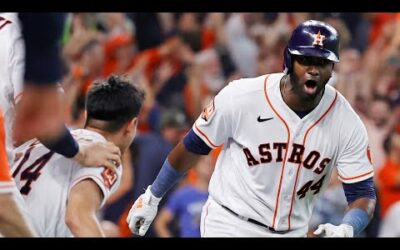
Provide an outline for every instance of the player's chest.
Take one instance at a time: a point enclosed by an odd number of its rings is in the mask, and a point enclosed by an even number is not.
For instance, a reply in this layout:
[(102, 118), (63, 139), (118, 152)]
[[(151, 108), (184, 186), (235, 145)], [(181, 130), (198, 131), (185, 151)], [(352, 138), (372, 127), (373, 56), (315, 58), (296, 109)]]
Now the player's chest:
[(327, 119), (316, 123), (312, 121), (299, 122), (297, 123), (284, 122), (272, 113), (270, 114), (259, 115), (255, 112), (250, 112), (245, 115), (248, 119), (240, 119), (241, 132), (237, 131), (233, 139), (240, 149), (243, 161), (251, 168), (259, 166), (272, 166), (281, 167), (284, 162), (287, 165), (301, 166), (315, 174), (320, 174), (324, 172), (327, 166), (335, 161), (338, 150), (338, 134), (332, 123)]

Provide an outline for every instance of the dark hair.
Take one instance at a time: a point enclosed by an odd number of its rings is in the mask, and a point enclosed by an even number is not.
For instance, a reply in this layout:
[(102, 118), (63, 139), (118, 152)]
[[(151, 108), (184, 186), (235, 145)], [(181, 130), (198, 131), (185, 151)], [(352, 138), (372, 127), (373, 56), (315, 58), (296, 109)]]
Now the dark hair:
[(111, 75), (106, 81), (95, 82), (88, 93), (86, 102), (87, 116), (85, 127), (89, 124), (92, 119), (105, 121), (107, 125), (103, 129), (109, 132), (116, 132), (129, 120), (137, 116), (142, 106), (144, 98), (144, 92), (140, 90), (127, 80), (115, 75)]

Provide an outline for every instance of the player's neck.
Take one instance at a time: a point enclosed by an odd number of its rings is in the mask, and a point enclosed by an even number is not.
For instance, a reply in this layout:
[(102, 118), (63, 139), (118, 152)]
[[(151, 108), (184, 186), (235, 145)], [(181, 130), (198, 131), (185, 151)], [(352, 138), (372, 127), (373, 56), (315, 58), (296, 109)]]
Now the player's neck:
[(323, 90), (316, 98), (308, 100), (301, 99), (294, 91), (289, 75), (284, 75), (280, 82), (280, 90), (282, 97), (284, 101), (289, 107), (291, 109), (296, 112), (305, 112), (313, 110), (319, 103), (322, 98), (323, 94)]
[(91, 126), (86, 126), (85, 129), (98, 133), (104, 137), (108, 142), (112, 142), (113, 143), (122, 151), (120, 152), (124, 152), (126, 148), (125, 146), (120, 144), (120, 136), (116, 133), (110, 133), (101, 129)]

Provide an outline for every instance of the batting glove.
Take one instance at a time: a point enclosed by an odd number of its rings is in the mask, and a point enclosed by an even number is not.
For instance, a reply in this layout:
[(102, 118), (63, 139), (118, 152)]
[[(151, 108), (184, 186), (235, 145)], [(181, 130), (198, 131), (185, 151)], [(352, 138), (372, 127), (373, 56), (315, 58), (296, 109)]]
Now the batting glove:
[(158, 198), (153, 195), (150, 189), (149, 185), (144, 194), (141, 195), (135, 202), (130, 210), (127, 218), (127, 222), (131, 231), (135, 234), (142, 236), (144, 236), (155, 217), (157, 213), (159, 203), (162, 198)]
[(346, 238), (353, 237), (354, 233), (353, 228), (352, 226), (347, 224), (343, 224), (336, 226), (329, 223), (325, 224), (323, 224), (318, 226), (317, 230), (313, 232), (315, 235), (319, 235), (322, 237), (344, 237)]

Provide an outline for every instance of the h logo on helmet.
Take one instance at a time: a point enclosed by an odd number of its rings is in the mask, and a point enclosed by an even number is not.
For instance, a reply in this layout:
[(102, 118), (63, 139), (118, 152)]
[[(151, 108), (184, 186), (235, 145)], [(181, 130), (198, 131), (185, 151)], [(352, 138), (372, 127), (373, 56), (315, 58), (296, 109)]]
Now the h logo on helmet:
[(315, 46), (321, 46), (322, 48), (323, 44), (323, 40), (325, 40), (325, 36), (323, 34), (322, 36), (319, 30), (318, 32), (315, 36), (314, 34), (314, 41), (312, 45)]

